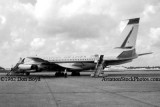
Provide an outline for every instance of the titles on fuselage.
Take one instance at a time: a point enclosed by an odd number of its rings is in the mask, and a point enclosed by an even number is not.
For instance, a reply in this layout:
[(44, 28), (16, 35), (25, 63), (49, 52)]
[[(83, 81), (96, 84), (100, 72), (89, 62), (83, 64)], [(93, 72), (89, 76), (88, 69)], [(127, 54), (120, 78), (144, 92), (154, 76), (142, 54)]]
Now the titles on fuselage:
[(63, 57), (44, 57), (43, 59), (50, 61), (56, 62), (57, 61), (91, 61), (95, 60), (95, 57), (79, 56), (67, 56)]

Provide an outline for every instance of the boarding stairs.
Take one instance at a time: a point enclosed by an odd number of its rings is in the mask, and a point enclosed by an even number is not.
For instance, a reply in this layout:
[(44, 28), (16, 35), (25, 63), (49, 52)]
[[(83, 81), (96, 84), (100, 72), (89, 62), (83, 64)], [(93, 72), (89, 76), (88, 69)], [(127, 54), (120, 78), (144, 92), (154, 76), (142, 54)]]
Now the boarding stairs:
[(96, 63), (95, 69), (93, 74), (92, 75), (93, 77), (97, 77), (101, 75), (99, 74), (103, 74), (104, 62), (103, 58), (104, 56), (105, 55), (100, 55), (99, 60), (95, 61)]
[(7, 74), (8, 75), (12, 75), (12, 73), (16, 73), (18, 69), (18, 67), (19, 65), (24, 63), (25, 58), (22, 59), (21, 57), (17, 64), (13, 67), (11, 69)]

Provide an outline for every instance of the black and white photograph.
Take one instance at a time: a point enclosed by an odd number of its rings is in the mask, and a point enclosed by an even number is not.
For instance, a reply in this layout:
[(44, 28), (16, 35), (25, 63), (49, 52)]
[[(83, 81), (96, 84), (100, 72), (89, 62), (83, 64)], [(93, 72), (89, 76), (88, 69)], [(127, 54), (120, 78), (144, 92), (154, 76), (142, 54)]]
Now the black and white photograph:
[(160, 107), (160, 0), (0, 0), (0, 83), (0, 107)]

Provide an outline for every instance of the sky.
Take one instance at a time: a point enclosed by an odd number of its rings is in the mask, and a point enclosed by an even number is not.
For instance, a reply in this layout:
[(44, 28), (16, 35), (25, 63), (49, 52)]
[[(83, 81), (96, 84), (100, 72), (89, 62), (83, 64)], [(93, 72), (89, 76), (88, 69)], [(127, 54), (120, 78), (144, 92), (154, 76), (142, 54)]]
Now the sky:
[(24, 57), (38, 55), (49, 55), (54, 56), (66, 54), (71, 55), (81, 55), (79, 54), (93, 55), (99, 53), (107, 53), (108, 50), (114, 48), (120, 38), (120, 34), (126, 23), (126, 19), (140, 17), (140, 23), (138, 35), (136, 48), (138, 53), (149, 52), (154, 52), (153, 54), (146, 56), (139, 57), (138, 59), (132, 60), (134, 61), (125, 65), (128, 66), (155, 66), (160, 65), (160, 20), (160, 1), (158, 0), (0, 0), (0, 62), (0, 66), (5, 67), (10, 67), (16, 64), (20, 57)]

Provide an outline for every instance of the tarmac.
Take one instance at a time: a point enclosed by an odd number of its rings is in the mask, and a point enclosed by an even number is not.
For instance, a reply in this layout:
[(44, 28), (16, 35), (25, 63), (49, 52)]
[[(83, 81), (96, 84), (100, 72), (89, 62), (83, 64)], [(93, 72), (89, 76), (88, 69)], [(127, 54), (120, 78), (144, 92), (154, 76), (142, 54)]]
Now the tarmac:
[[(46, 73), (35, 73), (28, 77), (22, 76), (5, 76), (5, 72), (0, 74), (0, 107), (160, 107), (160, 81), (116, 81), (102, 80), (105, 79), (101, 77), (97, 78), (93, 78), (88, 75), (91, 73), (82, 73), (81, 76), (68, 76), (68, 78), (60, 77), (54, 77), (54, 73), (44, 72)], [(134, 71), (112, 72), (104, 72), (108, 76), (104, 78), (120, 78), (122, 77), (127, 78), (131, 77), (154, 78), (160, 78), (160, 70), (158, 71)]]

